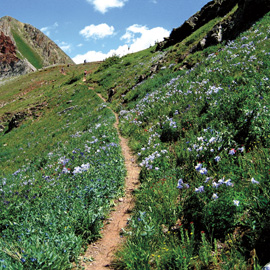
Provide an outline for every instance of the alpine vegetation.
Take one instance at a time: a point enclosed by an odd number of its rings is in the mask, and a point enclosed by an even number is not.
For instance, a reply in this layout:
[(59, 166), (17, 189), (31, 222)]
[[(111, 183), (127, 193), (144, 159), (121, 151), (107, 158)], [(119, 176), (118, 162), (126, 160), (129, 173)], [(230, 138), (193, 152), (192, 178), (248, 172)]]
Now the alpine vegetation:
[[(125, 170), (117, 132), (113, 126), (115, 119), (111, 109), (118, 113), (121, 133), (129, 139), (130, 146), (137, 156), (141, 184), (135, 193), (136, 204), (126, 228), (121, 233), (126, 240), (117, 252), (113, 266), (117, 269), (225, 269), (260, 269), (269, 262), (270, 236), (269, 222), (270, 214), (270, 164), (269, 160), (270, 138), (270, 17), (269, 13), (236, 38), (195, 51), (191, 49), (218, 23), (224, 23), (239, 7), (235, 6), (225, 17), (211, 20), (180, 42), (163, 48), (158, 44), (146, 50), (121, 57), (113, 56), (100, 63), (68, 67), (64, 74), (55, 67), (21, 77), (4, 85), (0, 90), (1, 98), (0, 114), (1, 118), (0, 158), (1, 162), (0, 181), (0, 267), (8, 269), (70, 269), (78, 266), (78, 258), (84, 252), (86, 245), (100, 237), (100, 231), (114, 202), (123, 192)], [(107, 98), (111, 92), (107, 104), (99, 98), (96, 92)], [(91, 70), (83, 79), (83, 71), (86, 67)]]

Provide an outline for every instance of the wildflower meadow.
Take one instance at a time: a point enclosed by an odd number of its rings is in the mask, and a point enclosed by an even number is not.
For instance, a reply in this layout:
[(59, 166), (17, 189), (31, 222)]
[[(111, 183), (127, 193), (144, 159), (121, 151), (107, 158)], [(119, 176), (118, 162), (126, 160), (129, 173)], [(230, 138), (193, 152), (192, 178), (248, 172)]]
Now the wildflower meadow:
[[(269, 86), (270, 45), (269, 40), (269, 14), (262, 21), (257, 23), (248, 31), (223, 46), (218, 45), (208, 50), (209, 54), (190, 70), (174, 70), (175, 76), (171, 77), (174, 66), (165, 66), (159, 73), (138, 86), (128, 93), (129, 97), (136, 96), (119, 112), (122, 133), (131, 138), (131, 145), (137, 154), (141, 171), (142, 188), (137, 195), (136, 213), (130, 223), (130, 235), (124, 249), (119, 252), (119, 264), (121, 269), (249, 269), (259, 269), (269, 261), (269, 193), (269, 182), (270, 172), (269, 157), (270, 135)], [(160, 79), (160, 85), (155, 84)]]
[[(114, 199), (122, 195), (125, 174), (125, 170), (117, 133), (113, 125), (115, 121), (115, 116), (97, 96), (85, 86), (81, 85), (59, 86), (59, 91), (52, 92), (51, 102), (58, 102), (57, 98), (62, 95), (73, 100), (58, 106), (52, 106), (51, 111), (46, 111), (43, 116), (39, 116), (39, 121), (28, 120), (18, 129), (10, 132), (1, 138), (4, 143), (4, 149), (12, 144), (13, 162), (8, 155), (4, 156), (1, 163), (7, 167), (2, 167), (2, 175), (0, 179), (0, 269), (69, 269), (75, 266), (88, 243), (100, 238), (100, 230), (109, 213), (110, 207), (114, 205)], [(22, 136), (23, 140), (19, 141)]]
[[(118, 112), (121, 134), (128, 138), (130, 146), (136, 155), (140, 171), (140, 186), (134, 193), (136, 204), (126, 228), (121, 233), (126, 240), (118, 250), (113, 265), (115, 269), (145, 270), (160, 269), (186, 269), (259, 270), (269, 262), (270, 234), (269, 218), (270, 214), (269, 180), (270, 176), (269, 154), (270, 140), (270, 15), (268, 14), (231, 42), (216, 45), (194, 53), (187, 58), (189, 69), (178, 58), (189, 49), (188, 44), (200, 41), (202, 34), (218, 23), (217, 19), (197, 30), (191, 38), (161, 51), (156, 50), (156, 45), (144, 51), (120, 57), (113, 56), (98, 64), (90, 64), (86, 82), (82, 82), (84, 66), (70, 67), (65, 77), (53, 68), (22, 77), (21, 81), (13, 81), (1, 87), (4, 99), (0, 112), (3, 117), (8, 115), (8, 111), (18, 112), (43, 104), (41, 109), (31, 114), (16, 129), (1, 134), (0, 207), (0, 267), (7, 269), (68, 269), (78, 267), (78, 257), (84, 252), (86, 245), (100, 237), (100, 231), (116, 198), (123, 194), (125, 170), (117, 133), (113, 125), (115, 117), (111, 110)], [(97, 96), (96, 92), (107, 98), (107, 93), (112, 87), (115, 91), (111, 102), (104, 102)], [(22, 87), (26, 96), (22, 96)]]

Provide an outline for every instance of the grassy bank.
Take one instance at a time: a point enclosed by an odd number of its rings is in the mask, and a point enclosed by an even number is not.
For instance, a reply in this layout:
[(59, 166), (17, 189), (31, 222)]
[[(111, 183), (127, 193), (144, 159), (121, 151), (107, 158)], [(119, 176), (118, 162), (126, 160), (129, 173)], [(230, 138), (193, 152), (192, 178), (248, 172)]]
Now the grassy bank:
[[(19, 127), (1, 136), (0, 224), (0, 267), (7, 269), (70, 269), (84, 249), (88, 243), (100, 237), (99, 232), (116, 197), (120, 196), (122, 192), (125, 170), (117, 133), (113, 125), (115, 121), (114, 115), (88, 87), (82, 84), (82, 72), (76, 68), (64, 77), (56, 68), (48, 73), (42, 72), (24, 77), (24, 81), (32, 76), (38, 81), (48, 80), (46, 84), (26, 94), (28, 105), (31, 100), (34, 104), (39, 100), (46, 104), (35, 115), (27, 116)], [(22, 101), (14, 100), (18, 110), (27, 109)], [(53, 82), (49, 80), (55, 75), (60, 79)], [(70, 83), (74, 76), (78, 79), (74, 83)], [(35, 83), (27, 80), (30, 84)]]

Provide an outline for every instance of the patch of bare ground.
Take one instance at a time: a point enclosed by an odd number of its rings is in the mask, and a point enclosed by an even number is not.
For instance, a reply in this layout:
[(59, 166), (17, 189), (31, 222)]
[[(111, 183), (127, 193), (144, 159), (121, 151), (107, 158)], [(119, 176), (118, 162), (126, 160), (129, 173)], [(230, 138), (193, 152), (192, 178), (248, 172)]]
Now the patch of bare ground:
[[(80, 265), (86, 270), (90, 269), (92, 270), (113, 269), (112, 263), (115, 258), (114, 255), (116, 251), (121, 245), (125, 240), (120, 234), (122, 229), (127, 225), (127, 222), (130, 217), (130, 213), (134, 206), (134, 202), (133, 191), (138, 188), (139, 182), (139, 177), (140, 169), (136, 162), (136, 157), (132, 153), (128, 145), (128, 140), (122, 137), (119, 132), (118, 127), (119, 122), (118, 117), (115, 113), (116, 119), (115, 127), (118, 131), (118, 135), (120, 139), (120, 144), (122, 149), (122, 153), (124, 157), (127, 173), (125, 181), (125, 193), (124, 197), (119, 199), (115, 207), (107, 220), (107, 224), (105, 224), (101, 232), (102, 238), (88, 246), (86, 253), (81, 257)], [(103, 100), (103, 98), (99, 95)]]

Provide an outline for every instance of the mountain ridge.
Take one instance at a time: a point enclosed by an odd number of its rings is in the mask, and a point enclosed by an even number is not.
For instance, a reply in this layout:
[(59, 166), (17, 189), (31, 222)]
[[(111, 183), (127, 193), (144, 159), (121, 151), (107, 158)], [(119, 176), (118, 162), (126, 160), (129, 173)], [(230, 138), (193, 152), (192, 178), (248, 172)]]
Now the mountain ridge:
[(1, 49), (0, 56), (2, 60), (0, 66), (0, 78), (2, 78), (25, 74), (51, 65), (64, 64), (74, 64), (71, 58), (64, 53), (54, 42), (39, 30), (30, 24), (23, 23), (9, 16), (0, 18), (0, 27), (1, 39), (0, 43)]

